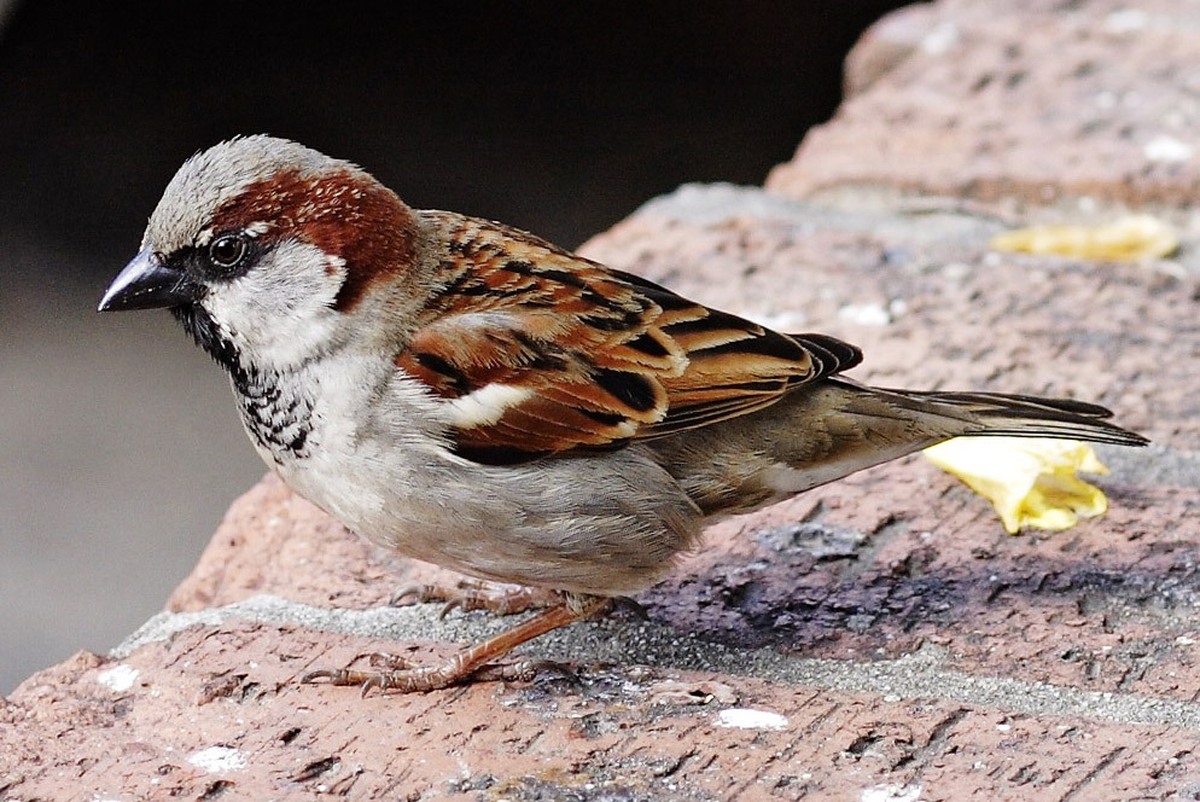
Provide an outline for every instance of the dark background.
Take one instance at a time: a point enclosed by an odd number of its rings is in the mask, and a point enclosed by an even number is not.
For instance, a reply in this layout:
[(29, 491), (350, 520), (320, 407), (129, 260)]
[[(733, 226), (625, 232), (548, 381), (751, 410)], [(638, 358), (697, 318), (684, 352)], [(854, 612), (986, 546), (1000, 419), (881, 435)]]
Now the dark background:
[(319, 6), (269, 3), (86, 4), (0, 1), (0, 506), (0, 693), (32, 671), (80, 649), (107, 650), (157, 609), (197, 557), (229, 502), (264, 472), (241, 433), (222, 377), (162, 313), (96, 316), (92, 310), (105, 284), (135, 251), (145, 221), (174, 170), (190, 153), (237, 133), (269, 132), (363, 164), (414, 206), (446, 208), (509, 222), (571, 247), (613, 224), (647, 199), (691, 180), (760, 184), (771, 166), (789, 159), (807, 127), (828, 118), (839, 100), (842, 59), (863, 28), (898, 2), (623, 3), (399, 4), (386, 9), (346, 2)]

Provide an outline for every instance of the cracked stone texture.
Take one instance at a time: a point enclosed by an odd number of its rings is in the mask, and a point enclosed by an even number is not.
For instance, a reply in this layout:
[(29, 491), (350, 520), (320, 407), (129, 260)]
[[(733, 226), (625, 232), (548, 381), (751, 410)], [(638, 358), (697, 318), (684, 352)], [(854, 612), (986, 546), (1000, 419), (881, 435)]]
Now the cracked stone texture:
[[(761, 189), (695, 185), (654, 201), (585, 247), (586, 255), (649, 276), (697, 298), (789, 330), (821, 330), (862, 345), (867, 357), (853, 377), (878, 384), (1060, 394), (1102, 402), (1156, 443), (1141, 451), (1105, 449), (1110, 513), (1064, 533), (1007, 536), (987, 503), (917, 456), (879, 467), (750, 516), (722, 522), (666, 582), (640, 596), (650, 621), (619, 617), (578, 625), (531, 644), (526, 653), (578, 664), (575, 678), (547, 672), (528, 684), (483, 684), (423, 695), (361, 697), (355, 690), (295, 684), (303, 673), (381, 651), (428, 659), (505, 625), (482, 613), (437, 618), (437, 607), (386, 608), (387, 597), (401, 585), (449, 577), (435, 568), (378, 553), (269, 477), (235, 503), (198, 565), (160, 615), (109, 656), (83, 654), (31, 677), (0, 705), (0, 799), (75, 798), (476, 799), (1175, 799), (1200, 797), (1200, 615), (1199, 530), (1200, 434), (1197, 237), (1192, 208), (1178, 203), (1195, 181), (1195, 159), (1134, 174), (1119, 138), (1073, 137), (1097, 112), (1077, 100), (1094, 79), (1138, 103), (1113, 111), (1139, 137), (1161, 123), (1162, 99), (1194, 96), (1194, 66), (1181, 55), (1195, 3), (1150, 2), (1123, 16), (1117, 4), (1029, 2), (1006, 5), (943, 1), (921, 11), (957, 50), (939, 61), (926, 42), (863, 89)], [(1145, 201), (1180, 226), (1184, 246), (1174, 260), (1121, 264), (995, 253), (986, 244), (1011, 216), (1089, 217), (1082, 195), (1131, 206)], [(976, 83), (1011, 51), (1025, 77)], [(899, 188), (949, 195), (963, 203), (916, 204), (888, 192)], [(1173, 135), (1200, 148), (1196, 121), (1183, 102)], [(890, 158), (879, 158), (872, 119), (897, 139)], [(989, 142), (989, 157), (963, 160), (957, 147)], [(1096, 65), (1072, 81), (1083, 53)]]

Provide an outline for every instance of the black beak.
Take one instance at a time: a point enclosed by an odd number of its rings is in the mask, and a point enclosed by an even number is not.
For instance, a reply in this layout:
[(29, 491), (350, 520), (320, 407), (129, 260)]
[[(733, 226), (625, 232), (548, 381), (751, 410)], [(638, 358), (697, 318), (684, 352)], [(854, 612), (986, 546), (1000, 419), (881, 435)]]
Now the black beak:
[(147, 249), (142, 251), (124, 268), (107, 289), (98, 306), (98, 311), (139, 310), (180, 306), (198, 300), (201, 287), (188, 279), (182, 270), (164, 264), (160, 256)]

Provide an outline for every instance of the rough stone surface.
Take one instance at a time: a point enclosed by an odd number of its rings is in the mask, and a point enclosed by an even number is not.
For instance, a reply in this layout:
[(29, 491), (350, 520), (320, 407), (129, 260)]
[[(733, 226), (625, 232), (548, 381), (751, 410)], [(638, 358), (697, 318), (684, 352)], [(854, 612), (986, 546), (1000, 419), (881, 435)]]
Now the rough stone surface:
[[(0, 705), (0, 799), (505, 799), (759, 799), (962, 800), (1192, 799), (1200, 797), (1200, 568), (1200, 404), (1193, 388), (1200, 352), (1196, 237), (1180, 195), (1194, 180), (1192, 163), (1130, 180), (1127, 159), (1109, 159), (1098, 138), (1063, 140), (1048, 92), (1060, 91), (1062, 115), (1075, 114), (1077, 46), (1095, 49), (1093, 72), (1144, 104), (1119, 108), (1140, 133), (1156, 125), (1160, 93), (1179, 100), (1192, 91), (1189, 68), (1138, 77), (1136, 66), (1180, 52), (1193, 2), (1144, 2), (1134, 14), (1109, 3), (1017, 2), (987, 18), (984, 4), (946, 1), (921, 12), (972, 46), (939, 63), (927, 41), (864, 89), (772, 179), (770, 191), (723, 186), (687, 187), (658, 200), (584, 247), (587, 254), (789, 331), (825, 330), (863, 346), (867, 359), (852, 375), (878, 384), (1061, 394), (1103, 402), (1156, 443), (1141, 451), (1105, 450), (1110, 513), (1064, 533), (1007, 536), (987, 503), (917, 456), (873, 469), (751, 516), (722, 522), (666, 582), (641, 596), (649, 621), (619, 616), (562, 630), (527, 646), (525, 654), (573, 663), (574, 676), (546, 671), (530, 683), (487, 683), (422, 695), (360, 695), (352, 689), (297, 685), (299, 675), (383, 652), (429, 660), (506, 625), (483, 613), (439, 615), (436, 606), (388, 608), (388, 596), (400, 585), (451, 578), (439, 569), (380, 554), (269, 477), (234, 504), (199, 563), (159, 616), (106, 657), (84, 653), (31, 677)], [(1121, 265), (995, 253), (986, 244), (1006, 223), (972, 201), (1040, 199), (1026, 189), (1046, 185), (1129, 204), (1148, 199), (1183, 227), (1184, 245), (1177, 259)], [(910, 156), (878, 161), (864, 119), (923, 94), (941, 105), (911, 105), (905, 126), (890, 126)], [(964, 162), (927, 134), (934, 130), (991, 146), (996, 158)], [(1010, 50), (1021, 58), (1019, 81), (1000, 73), (976, 92), (967, 77)], [(918, 207), (887, 192), (915, 188), (969, 201)], [(1003, 86), (1010, 113), (992, 113), (994, 85)], [(948, 127), (937, 109), (954, 109), (960, 123)], [(1027, 158), (1040, 125), (1038, 159)]]
[[(977, 0), (943, 0), (920, 12), (903, 14), (865, 37), (849, 64), (896, 63), (896, 67), (870, 84), (870, 89), (846, 101), (831, 122), (808, 133), (794, 161), (776, 168), (767, 183), (770, 189), (796, 197), (836, 197), (853, 188), (976, 199), (1011, 206), (1085, 197), (1092, 203), (1190, 205), (1200, 192), (1200, 47), (1200, 12), (1188, 0), (1148, 0), (1134, 4), (1113, 0), (1066, 3), (1055, 0), (1022, 0), (1002, 4)], [(872, 66), (850, 71), (852, 80), (873, 76)]]

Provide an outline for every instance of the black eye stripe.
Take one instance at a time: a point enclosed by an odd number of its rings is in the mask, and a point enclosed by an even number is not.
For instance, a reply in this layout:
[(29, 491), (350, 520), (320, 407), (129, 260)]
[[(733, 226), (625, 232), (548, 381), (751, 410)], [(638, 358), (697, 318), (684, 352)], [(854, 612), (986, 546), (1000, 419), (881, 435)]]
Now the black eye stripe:
[(182, 267), (201, 284), (232, 280), (247, 273), (271, 246), (241, 230), (227, 230), (217, 233), (204, 245), (189, 245), (171, 254), (170, 260)]

